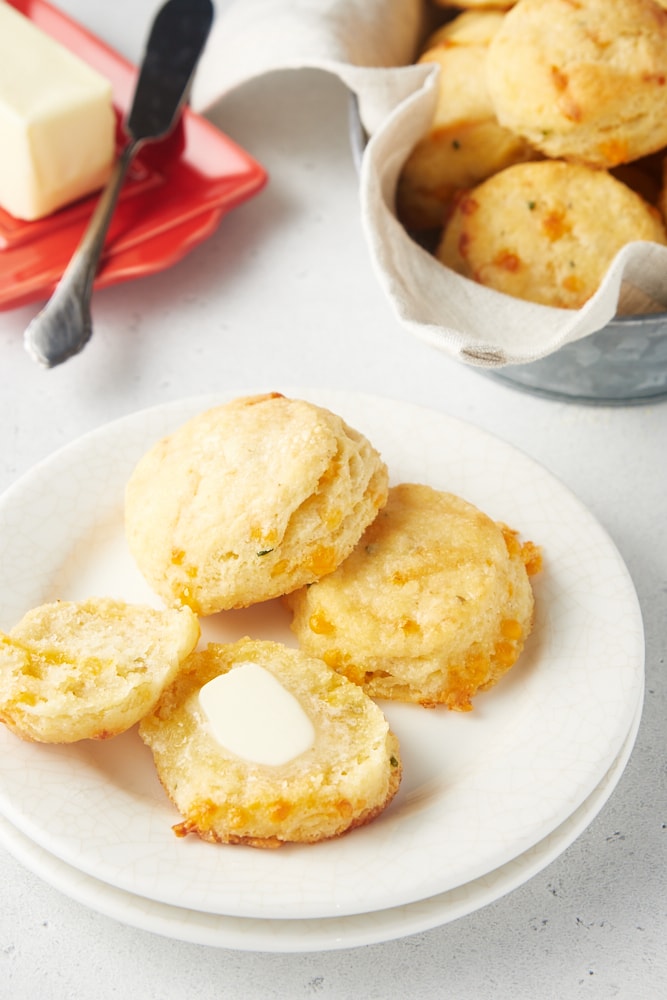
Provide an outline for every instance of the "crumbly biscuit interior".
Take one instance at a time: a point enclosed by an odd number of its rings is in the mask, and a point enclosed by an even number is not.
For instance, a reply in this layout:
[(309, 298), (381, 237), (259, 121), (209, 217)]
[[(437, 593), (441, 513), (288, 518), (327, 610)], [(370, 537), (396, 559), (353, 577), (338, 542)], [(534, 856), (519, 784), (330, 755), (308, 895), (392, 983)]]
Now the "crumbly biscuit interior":
[[(174, 828), (180, 836), (192, 832), (207, 840), (265, 847), (279, 846), (283, 842), (311, 842), (335, 836), (369, 821), (386, 806), (397, 790), (401, 772), (399, 745), (380, 709), (357, 687), (316, 659), (274, 642), (245, 639), (230, 645), (211, 644), (191, 657), (185, 670), (163, 696), (153, 713), (142, 720), (139, 733), (152, 750), (163, 786), (185, 819)], [(229, 752), (213, 738), (197, 698), (203, 684), (240, 663), (255, 662), (272, 672), (299, 701), (315, 727), (315, 744), (295, 759), (275, 767), (254, 764)]]
[(56, 602), (31, 609), (8, 634), (0, 634), (0, 719), (23, 738), (49, 742), (72, 742), (85, 738), (106, 739), (129, 728), (154, 706), (164, 686), (172, 680), (184, 660), (196, 646), (200, 633), (198, 620), (190, 610), (163, 611), (103, 598), (95, 598), (82, 602)]

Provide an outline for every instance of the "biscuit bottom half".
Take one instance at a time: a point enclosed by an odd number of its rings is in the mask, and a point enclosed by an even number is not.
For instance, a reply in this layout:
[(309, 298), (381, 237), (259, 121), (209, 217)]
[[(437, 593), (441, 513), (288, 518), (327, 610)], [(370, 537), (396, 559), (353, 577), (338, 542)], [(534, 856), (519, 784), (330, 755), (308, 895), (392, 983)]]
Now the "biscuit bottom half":
[[(401, 782), (401, 761), (398, 742), (379, 707), (363, 691), (321, 661), (275, 642), (244, 639), (232, 644), (213, 644), (189, 657), (182, 673), (165, 693), (154, 711), (142, 721), (138, 732), (152, 751), (160, 780), (184, 820), (173, 828), (179, 837), (195, 832), (205, 841), (273, 848), (287, 842), (311, 843), (338, 836), (375, 818), (389, 804)], [(201, 688), (218, 676), (250, 663), (264, 668), (296, 699), (315, 729), (312, 745), (292, 759), (277, 765), (258, 763), (231, 751), (216, 738), (199, 698)]]
[(334, 573), (284, 599), (293, 614), (292, 628), (302, 649), (317, 656), (359, 685), (373, 698), (386, 698), (431, 706), (442, 704), (457, 710), (470, 710), (472, 696), (496, 683), (515, 663), (532, 628), (534, 597), (529, 575), (541, 567), (541, 551), (530, 542), (521, 543), (514, 531), (496, 522), (462, 498), (419, 484), (401, 484), (390, 489), (388, 503), (365, 533), (354, 551)]

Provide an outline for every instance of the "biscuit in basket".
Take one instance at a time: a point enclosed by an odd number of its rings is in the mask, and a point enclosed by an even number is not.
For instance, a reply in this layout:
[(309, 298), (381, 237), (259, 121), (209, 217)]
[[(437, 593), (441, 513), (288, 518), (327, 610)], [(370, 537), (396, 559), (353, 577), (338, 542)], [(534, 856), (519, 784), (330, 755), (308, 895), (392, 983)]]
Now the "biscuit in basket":
[(391, 488), (387, 505), (365, 533), (359, 545), (334, 574), (284, 599), (293, 612), (292, 626), (302, 649), (326, 662), (358, 684), (373, 698), (385, 698), (467, 711), (476, 692), (491, 687), (516, 661), (532, 628), (534, 601), (529, 574), (537, 571), (542, 556), (532, 542), (520, 543), (515, 532), (495, 522), (462, 498), (420, 484), (402, 484)]
[[(399, 745), (380, 709), (363, 691), (320, 661), (279, 643), (246, 639), (228, 645), (213, 644), (191, 656), (185, 669), (163, 696), (154, 711), (140, 723), (140, 735), (152, 751), (161, 783), (184, 819), (173, 829), (179, 837), (194, 832), (207, 841), (272, 848), (288, 842), (311, 843), (337, 836), (374, 819), (390, 803), (402, 780)], [(220, 698), (226, 715), (218, 719), (209, 699)], [(207, 696), (221, 682), (220, 693)]]
[(521, 0), (506, 15), (488, 50), (487, 79), (490, 96), (499, 121), (550, 157), (568, 159), (607, 169), (655, 151), (667, 145), (667, 13), (653, 0)]
[(436, 63), (440, 69), (436, 107), (430, 127), (417, 144), (403, 166), (397, 187), (396, 198), (397, 215), (407, 228), (415, 231), (441, 227), (448, 207), (457, 190), (471, 186), (510, 164), (533, 158), (537, 155), (524, 139), (499, 124), (487, 89), (485, 77), (488, 42), (502, 22), (502, 15), (492, 11), (471, 11), (457, 18), (431, 37), (428, 50), (419, 57), (419, 63)]
[(447, 9), (458, 9), (484, 12), (488, 10), (505, 11), (512, 7), (518, 0), (433, 0), (435, 6)]
[(469, 9), (447, 21), (428, 36), (422, 47), (422, 54), (438, 46), (457, 45), (473, 45), (488, 46), (503, 21), (504, 15), (503, 10), (483, 7), (479, 9)]
[(199, 640), (200, 630), (196, 616), (188, 608), (178, 611), (136, 606), (107, 598), (94, 598), (81, 602), (56, 602), (42, 605), (28, 612), (8, 634), (0, 633), (0, 721), (25, 740), (66, 744), (87, 738), (106, 739), (127, 730), (154, 707), (164, 687), (170, 683)]
[(126, 487), (126, 532), (129, 548), (147, 581), (169, 606), (187, 605), (202, 615), (268, 600), (312, 581), (335, 568), (349, 552), (386, 499), (387, 470), (378, 453), (364, 436), (345, 424), (341, 417), (311, 403), (275, 393), (241, 398), (199, 414), (155, 445), (138, 463)]
[(606, 171), (560, 161), (547, 160), (511, 166), (459, 197), (436, 250), (436, 258), (459, 274), (511, 296), (555, 307), (578, 309), (594, 294), (617, 251), (634, 240), (667, 244), (665, 228), (657, 209)]

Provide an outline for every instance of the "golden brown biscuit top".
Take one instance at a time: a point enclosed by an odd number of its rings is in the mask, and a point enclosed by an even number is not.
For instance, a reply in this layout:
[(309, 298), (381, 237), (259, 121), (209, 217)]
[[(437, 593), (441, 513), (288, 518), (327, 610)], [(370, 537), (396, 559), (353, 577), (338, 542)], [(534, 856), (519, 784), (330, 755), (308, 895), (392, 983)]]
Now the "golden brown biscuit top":
[(156, 444), (138, 463), (126, 487), (126, 531), (130, 549), (149, 582), (169, 603), (186, 604), (205, 614), (270, 599), (333, 569), (353, 546), (386, 497), (386, 467), (369, 441), (329, 410), (275, 393), (241, 398), (199, 414)]
[(659, 149), (667, 143), (667, 14), (652, 0), (522, 0), (506, 15), (489, 48), (488, 67), (489, 88), (499, 122), (523, 135), (548, 155), (569, 157), (607, 168)]
[(579, 308), (595, 292), (615, 254), (628, 242), (642, 240), (666, 244), (667, 236), (658, 212), (608, 172), (557, 160), (515, 165), (493, 176), (459, 199), (436, 252), (438, 259), (462, 275), (501, 292), (554, 307)]

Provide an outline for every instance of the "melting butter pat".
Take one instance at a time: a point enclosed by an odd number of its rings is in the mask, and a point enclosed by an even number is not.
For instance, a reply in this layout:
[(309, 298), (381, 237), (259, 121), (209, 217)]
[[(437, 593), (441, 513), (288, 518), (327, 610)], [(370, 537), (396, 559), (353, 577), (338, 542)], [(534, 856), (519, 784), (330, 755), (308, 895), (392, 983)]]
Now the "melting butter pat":
[(64, 205), (101, 187), (108, 178), (115, 154), (115, 117), (112, 105), (112, 90), (109, 81), (40, 30), (10, 5), (0, 0), (0, 205), (17, 219), (32, 220), (48, 215)]
[(298, 701), (268, 669), (251, 662), (244, 662), (205, 684), (199, 692), (199, 702), (215, 738), (224, 748), (245, 760), (264, 765), (278, 766), (288, 762), (310, 748), (315, 741), (315, 732), (312, 722)]

